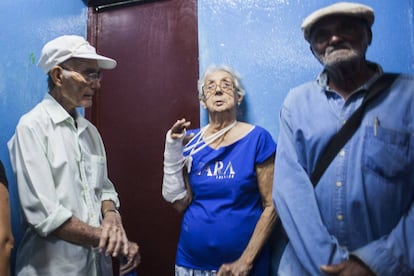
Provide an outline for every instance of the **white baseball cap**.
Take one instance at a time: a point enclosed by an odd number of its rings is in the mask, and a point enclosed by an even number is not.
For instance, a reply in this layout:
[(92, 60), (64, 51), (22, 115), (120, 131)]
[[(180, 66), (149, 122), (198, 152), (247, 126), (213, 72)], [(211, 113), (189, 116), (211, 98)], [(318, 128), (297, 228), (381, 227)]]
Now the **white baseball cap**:
[(322, 19), (331, 16), (336, 16), (341, 15), (358, 18), (366, 21), (369, 27), (371, 27), (374, 21), (374, 12), (372, 8), (366, 5), (361, 4), (357, 3), (347, 2), (339, 2), (317, 10), (305, 18), (301, 26), (305, 39), (309, 42), (311, 30), (314, 25)]
[(55, 66), (60, 64), (65, 61), (71, 58), (80, 58), (97, 60), (98, 66), (103, 69), (112, 69), (116, 67), (117, 63), (115, 60), (98, 54), (96, 53), (96, 49), (87, 42), (83, 37), (76, 35), (63, 35), (52, 40), (45, 44), (41, 52), (41, 56), (37, 66), (41, 67), (47, 73)]

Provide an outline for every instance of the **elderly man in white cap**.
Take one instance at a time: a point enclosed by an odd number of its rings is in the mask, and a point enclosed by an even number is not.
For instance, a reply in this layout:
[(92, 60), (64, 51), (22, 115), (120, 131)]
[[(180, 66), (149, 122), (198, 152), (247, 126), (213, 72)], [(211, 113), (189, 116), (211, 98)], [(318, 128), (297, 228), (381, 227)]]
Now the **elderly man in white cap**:
[(371, 27), (374, 21), (373, 8), (356, 3), (337, 3), (316, 11), (303, 20), (302, 28), (305, 38), (310, 44), (311, 51), (324, 68), (317, 79), (292, 89), (283, 103), (280, 115), (280, 129), (275, 167), (273, 199), (289, 240), (279, 263), (279, 275), (414, 275), (414, 81), (412, 76), (384, 73), (379, 65), (366, 60), (365, 55), (372, 38)]
[(104, 146), (97, 129), (77, 112), (76, 107), (90, 107), (94, 95), (100, 87), (101, 69), (113, 69), (117, 65), (115, 60), (97, 54), (95, 49), (83, 37), (72, 35), (65, 35), (48, 42), (42, 49), (39, 65), (48, 75), (49, 90), (42, 101), (19, 120), (15, 134), (8, 144), (12, 165), (17, 178), (18, 190), (24, 221), (24, 235), (17, 252), (16, 272), (18, 276), (74, 275), (79, 276), (112, 275), (112, 257), (122, 257), (128, 261), (121, 268), (122, 273), (132, 270), (139, 264), (139, 256), (137, 244), (128, 240), (118, 211), (119, 203), (118, 196), (112, 183), (107, 177), (107, 164)]

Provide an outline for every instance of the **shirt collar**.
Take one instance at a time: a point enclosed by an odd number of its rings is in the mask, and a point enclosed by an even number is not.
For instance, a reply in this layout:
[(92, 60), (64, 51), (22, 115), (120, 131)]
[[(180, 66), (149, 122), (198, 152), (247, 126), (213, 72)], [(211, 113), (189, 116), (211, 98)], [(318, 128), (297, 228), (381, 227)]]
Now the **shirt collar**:
[[(43, 103), (44, 108), (51, 118), (54, 124), (58, 124), (67, 121), (72, 122), (70, 123), (74, 125), (74, 120), (70, 114), (48, 93), (47, 93), (44, 98)], [(81, 116), (76, 109), (76, 120), (79, 125), (79, 121), (81, 121)]]
[[(356, 89), (353, 93), (364, 89), (367, 90), (382, 74), (383, 76), (383, 70), (381, 66), (379, 64), (367, 61), (368, 66), (373, 68), (374, 69), (376, 73), (366, 82)], [(322, 88), (322, 91), (331, 91), (328, 84), (328, 76), (326, 70), (324, 69), (318, 76), (316, 80), (317, 84)]]

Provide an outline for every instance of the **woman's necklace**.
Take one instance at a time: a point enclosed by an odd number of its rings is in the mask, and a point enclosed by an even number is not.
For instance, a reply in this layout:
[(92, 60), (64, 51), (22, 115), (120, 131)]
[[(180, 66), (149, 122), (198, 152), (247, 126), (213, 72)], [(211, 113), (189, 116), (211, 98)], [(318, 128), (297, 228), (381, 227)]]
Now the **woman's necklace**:
[[(207, 125), (198, 132), (186, 145), (190, 145), (184, 148), (184, 152), (186, 151), (190, 151), (190, 152), (186, 158), (185, 163), (187, 166), (188, 173), (191, 172), (192, 162), (192, 155), (196, 154), (207, 146), (215, 141), (219, 138), (226, 134), (228, 131), (236, 125), (237, 121), (235, 119), (235, 121), (226, 127), (209, 136), (204, 138), (205, 139), (202, 138), (204, 134), (209, 126), (210, 125)], [(195, 140), (197, 141), (193, 144), (190, 144)]]

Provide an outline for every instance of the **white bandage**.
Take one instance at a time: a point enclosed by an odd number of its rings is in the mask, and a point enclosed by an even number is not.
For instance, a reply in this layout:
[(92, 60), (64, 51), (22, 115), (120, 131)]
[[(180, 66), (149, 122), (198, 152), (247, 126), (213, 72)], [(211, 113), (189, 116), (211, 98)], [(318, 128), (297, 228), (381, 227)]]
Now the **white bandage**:
[(165, 143), (164, 160), (164, 172), (163, 179), (162, 194), (165, 200), (172, 203), (177, 200), (183, 199), (187, 194), (187, 193), (183, 176), (183, 169), (185, 161), (183, 154), (184, 145), (183, 144), (183, 139), (185, 135), (181, 138), (175, 139), (171, 138), (171, 130), (169, 130), (166, 135)]

